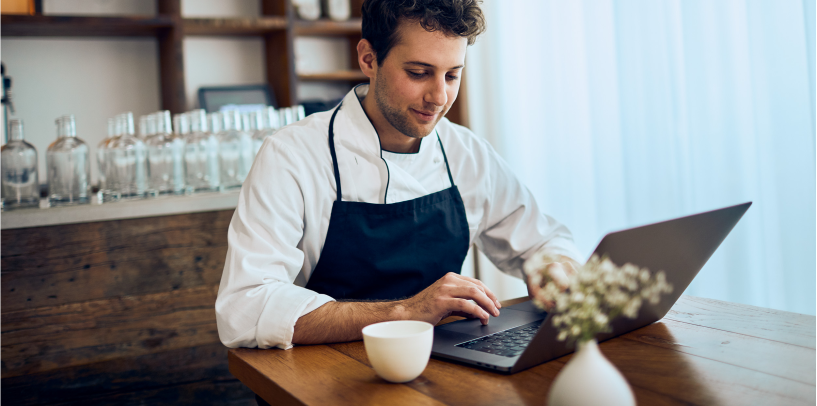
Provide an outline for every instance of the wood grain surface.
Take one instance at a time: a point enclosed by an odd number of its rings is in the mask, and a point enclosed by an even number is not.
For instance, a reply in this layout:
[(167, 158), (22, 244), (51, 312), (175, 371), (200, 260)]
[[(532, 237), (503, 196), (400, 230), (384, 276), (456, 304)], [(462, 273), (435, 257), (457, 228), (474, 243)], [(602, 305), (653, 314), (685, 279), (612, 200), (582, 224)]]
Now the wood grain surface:
[(6, 312), (130, 295), (148, 294), (218, 284), (220, 280), (227, 248), (227, 230), (233, 210), (44, 227), (38, 227), (35, 232), (29, 229), (2, 230), (2, 253), (0, 259), (2, 271), (2, 312)]
[[(639, 405), (699, 405), (815, 404), (815, 317), (686, 296), (682, 297), (667, 317), (653, 324), (600, 344), (601, 351), (622, 373), (633, 388)], [(391, 384), (377, 377), (369, 364), (362, 341), (316, 346), (301, 346), (288, 350), (230, 349), (230, 372), (272, 404), (338, 404), (427, 403), (457, 405), (543, 405), (551, 383), (572, 354), (513, 375), (504, 375), (433, 359), (420, 377), (406, 384)]]
[(218, 339), (214, 306), (227, 248), (226, 234), (233, 210), (188, 214), (2, 231), (2, 326), (0, 330), (1, 371), (3, 404), (24, 405), (59, 404), (192, 404), (256, 405), (252, 392), (229, 373), (225, 348)]

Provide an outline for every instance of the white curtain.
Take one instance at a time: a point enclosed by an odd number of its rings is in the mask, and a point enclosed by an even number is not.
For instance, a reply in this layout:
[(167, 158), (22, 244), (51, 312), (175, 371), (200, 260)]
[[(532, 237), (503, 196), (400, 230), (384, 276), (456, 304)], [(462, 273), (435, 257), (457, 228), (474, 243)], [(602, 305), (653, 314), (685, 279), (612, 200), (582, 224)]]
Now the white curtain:
[[(471, 128), (489, 140), (533, 193), (544, 210), (571, 227), (580, 250), (589, 256), (603, 233), (748, 201), (755, 203), (687, 290), (688, 294), (815, 315), (815, 221), (815, 0), (486, 0), (483, 5), (489, 29), (468, 52), (466, 70)], [(505, 297), (524, 294), (522, 283), (492, 274), (483, 256), (483, 274)]]

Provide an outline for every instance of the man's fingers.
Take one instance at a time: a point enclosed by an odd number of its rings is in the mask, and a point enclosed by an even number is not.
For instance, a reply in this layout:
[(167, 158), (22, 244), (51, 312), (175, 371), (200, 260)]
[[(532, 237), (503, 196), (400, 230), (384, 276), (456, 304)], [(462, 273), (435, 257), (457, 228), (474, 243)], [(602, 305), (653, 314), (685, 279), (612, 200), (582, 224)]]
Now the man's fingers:
[(470, 277), (458, 274), (459, 277), (480, 287), (487, 296), (493, 301), (497, 309), (501, 308), (501, 305), (498, 299), (490, 289), (488, 289), (486, 285), (481, 281), (477, 279)]
[(489, 313), (495, 316), (499, 316), (499, 311), (495, 304), (485, 293), (480, 287), (474, 284), (470, 283), (451, 287), (448, 293), (453, 297), (457, 298), (473, 300), (480, 307)]
[(487, 324), (490, 316), (483, 308), (476, 304), (467, 300), (463, 299), (453, 299), (452, 310), (458, 311), (470, 314), (476, 318), (481, 319), (483, 325)]
[[(550, 263), (546, 268), (547, 273), (553, 281), (563, 289), (563, 290), (569, 287), (570, 283), (570, 280), (567, 273), (565, 263)], [(566, 265), (569, 266), (573, 265)]]

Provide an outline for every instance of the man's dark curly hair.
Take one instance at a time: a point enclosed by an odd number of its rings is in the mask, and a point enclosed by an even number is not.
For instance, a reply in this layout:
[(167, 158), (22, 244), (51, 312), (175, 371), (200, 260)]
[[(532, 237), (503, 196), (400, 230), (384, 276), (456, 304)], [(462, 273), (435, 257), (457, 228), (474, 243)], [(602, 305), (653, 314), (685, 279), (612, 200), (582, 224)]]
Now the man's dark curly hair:
[(447, 35), (466, 37), (470, 46), (474, 43), (478, 35), (485, 31), (486, 25), (485, 19), (479, 5), (482, 0), (365, 0), (362, 6), (362, 38), (367, 40), (372, 44), (378, 65), (381, 66), (393, 46), (397, 44), (399, 37), (397, 31), (399, 24), (403, 21), (410, 21), (419, 22), (423, 28), (430, 32), (440, 31)]

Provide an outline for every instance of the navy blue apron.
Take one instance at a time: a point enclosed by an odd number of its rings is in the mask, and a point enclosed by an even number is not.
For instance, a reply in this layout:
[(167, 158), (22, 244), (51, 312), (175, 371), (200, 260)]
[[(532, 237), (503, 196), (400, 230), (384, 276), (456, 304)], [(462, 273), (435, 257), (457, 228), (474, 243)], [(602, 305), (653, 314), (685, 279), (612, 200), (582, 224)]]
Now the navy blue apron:
[(445, 161), (451, 188), (411, 200), (392, 204), (375, 204), (363, 202), (342, 201), (341, 183), (334, 144), (334, 120), (342, 104), (334, 112), (330, 120), (328, 137), (337, 188), (337, 198), (333, 205), (327, 234), (319, 260), (306, 286), (311, 290), (331, 296), (338, 300), (391, 300), (414, 296), (449, 272), (459, 273), (468, 250), (470, 239), (464, 204), (452, 177), (442, 144), (437, 136)]

